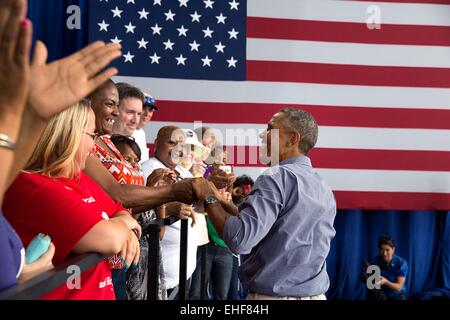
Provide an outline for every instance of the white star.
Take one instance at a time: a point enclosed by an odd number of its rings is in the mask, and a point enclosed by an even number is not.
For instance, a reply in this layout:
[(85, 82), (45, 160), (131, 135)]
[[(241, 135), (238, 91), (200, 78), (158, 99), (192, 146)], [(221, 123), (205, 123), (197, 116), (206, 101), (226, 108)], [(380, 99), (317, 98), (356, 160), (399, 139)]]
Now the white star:
[(121, 17), (121, 13), (122, 15), (123, 10), (119, 10), (119, 9), (116, 5), (116, 8), (112, 10), (110, 11), (112, 11), (114, 15), (113, 18), (116, 17), (122, 18)]
[(185, 6), (186, 8), (187, 6), (187, 2), (188, 4), (189, 0), (178, 0), (179, 4), (180, 3), (179, 7)]
[(137, 26), (133, 26), (131, 23), (131, 22), (127, 25), (125, 25), (126, 30), (127, 29), (126, 33), (130, 33), (130, 32), (134, 34), (134, 30), (136, 27)]
[(131, 54), (128, 50), (128, 53), (126, 55), (122, 55), (125, 57), (125, 63), (128, 62), (134, 63), (133, 62), (133, 58), (136, 56), (132, 55)]
[(185, 65), (185, 61), (188, 59), (182, 56), (184, 55), (180, 54), (180, 56), (175, 58), (177, 61), (177, 65), (181, 65), (179, 64)]
[(116, 35), (114, 39), (110, 39), (111, 42), (114, 43), (119, 44), (123, 41), (120, 39), (119, 40), (117, 36)]
[(225, 61), (229, 62), (228, 63), (228, 68), (234, 67), (235, 68), (236, 68), (236, 64), (238, 61), (239, 60), (235, 60), (234, 57), (231, 57), (231, 59)]
[(155, 64), (153, 63), (159, 64), (159, 60), (161, 59), (161, 56), (158, 56), (156, 53), (156, 51), (153, 56), (149, 56), (149, 57), (152, 61), (151, 60), (151, 64)]
[(161, 5), (161, 1), (163, 0), (154, 0), (154, 2), (153, 6), (155, 6), (157, 3), (160, 7)]
[(160, 33), (163, 28), (161, 26), (160, 28), (158, 24), (154, 24), (156, 25), (155, 26), (150, 28), (153, 30), (153, 35), (157, 34), (160, 35), (162, 34)]
[(144, 40), (146, 39), (142, 38), (140, 41), (137, 41), (138, 45), (139, 43), (139, 48), (143, 48), (147, 49), (147, 44), (150, 42)]
[(173, 41), (172, 43), (170, 39), (169, 39), (165, 42), (162, 43), (165, 45), (165, 50), (173, 50), (173, 47), (175, 43)]
[(140, 16), (140, 20), (142, 19), (146, 19), (147, 21), (148, 17), (148, 16), (150, 12), (147, 12), (144, 7), (141, 12), (140, 10), (138, 13)]
[(216, 45), (215, 44), (216, 49), (216, 53), (222, 52), (223, 53), (224, 53), (224, 49), (227, 47), (220, 42)]
[(202, 16), (203, 15), (199, 15), (196, 10), (193, 15), (192, 13), (190, 16), (192, 17), (192, 22), (195, 22), (196, 21), (200, 23), (200, 19)]
[(107, 32), (108, 30), (109, 24), (106, 24), (104, 19), (101, 23), (98, 23), (99, 27), (100, 25), (100, 30), (98, 31), (102, 31), (103, 30)]
[(204, 59), (201, 59), (203, 63), (203, 67), (207, 66), (211, 67), (211, 63), (213, 60), (214, 59), (210, 59), (207, 55)]
[(163, 14), (166, 16), (166, 21), (170, 20), (174, 21), (174, 17), (177, 15), (171, 12), (173, 11), (170, 10), (166, 13)]
[(237, 39), (237, 35), (240, 33), (236, 31), (235, 30), (233, 27), (232, 31), (227, 32), (230, 34), (230, 39)]
[(186, 29), (183, 24), (180, 28), (177, 28), (177, 30), (179, 33), (179, 37), (183, 35), (183, 36), (187, 37), (187, 31), (190, 29)]
[(205, 4), (205, 9), (209, 7), (209, 8), (213, 9), (213, 7), (214, 1), (208, 0), (202, 2), (206, 3)]
[(135, 4), (135, 0), (127, 0), (127, 4), (131, 3)]
[(224, 17), (222, 13), (220, 13), (220, 16), (216, 16), (216, 19), (219, 21), (216, 23), (220, 24), (221, 23), (225, 24), (225, 20), (228, 18), (225, 16)]
[(203, 31), (205, 34), (204, 38), (205, 36), (205, 38), (207, 37), (212, 38), (212, 34), (214, 31), (209, 28), (209, 27), (208, 25), (207, 29), (203, 30)]
[(238, 7), (240, 3), (238, 2), (236, 2), (236, 0), (231, 1), (233, 2), (229, 2), (230, 7), (231, 6), (230, 10), (236, 9), (234, 10), (239, 10)]
[(191, 46), (191, 51), (198, 51), (196, 52), (200, 51), (197, 49), (200, 47), (200, 43), (199, 45), (195, 40), (191, 43), (188, 44)]

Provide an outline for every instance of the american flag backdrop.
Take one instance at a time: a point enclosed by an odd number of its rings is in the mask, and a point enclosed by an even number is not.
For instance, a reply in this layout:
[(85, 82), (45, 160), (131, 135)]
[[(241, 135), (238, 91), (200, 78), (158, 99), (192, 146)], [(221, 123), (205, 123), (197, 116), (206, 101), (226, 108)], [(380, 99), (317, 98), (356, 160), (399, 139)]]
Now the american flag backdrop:
[[(159, 129), (169, 123), (192, 129), (194, 121), (203, 121), (204, 125), (224, 130), (228, 128), (263, 129), (273, 114), (285, 107), (298, 107), (312, 113), (320, 125), (320, 135), (317, 147), (310, 155), (317, 172), (327, 181), (334, 191), (339, 208), (419, 210), (431, 209), (450, 210), (450, 0), (387, 0), (383, 2), (321, 0), (90, 0), (89, 41), (100, 39), (122, 43), (124, 55), (117, 64), (121, 75), (114, 80), (128, 82), (155, 96), (161, 109), (147, 130), (148, 143), (152, 143)], [(235, 165), (237, 175), (246, 173), (255, 177), (265, 169), (261, 164), (252, 164), (247, 155), (245, 163)], [(251, 155), (258, 147), (258, 141), (241, 139), (227, 145)]]

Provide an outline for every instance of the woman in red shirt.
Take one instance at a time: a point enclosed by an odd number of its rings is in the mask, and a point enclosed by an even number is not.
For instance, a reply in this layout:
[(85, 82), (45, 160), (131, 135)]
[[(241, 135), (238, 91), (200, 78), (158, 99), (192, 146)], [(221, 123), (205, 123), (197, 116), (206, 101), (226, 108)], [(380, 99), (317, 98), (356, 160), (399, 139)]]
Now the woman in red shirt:
[[(43, 233), (50, 236), (56, 248), (53, 264), (56, 266), (70, 259), (75, 255), (91, 252), (97, 252), (104, 255), (119, 254), (127, 264), (137, 263), (139, 259), (139, 241), (141, 230), (138, 224), (120, 204), (115, 202), (92, 180), (82, 172), (88, 154), (94, 145), (95, 133), (95, 116), (88, 103), (84, 102), (73, 106), (51, 120), (24, 172), (20, 174), (5, 195), (4, 206), (5, 215), (17, 231), (26, 246), (36, 234)], [(111, 300), (115, 298), (109, 265), (106, 260), (81, 275), (81, 286), (73, 290), (64, 285), (47, 295), (43, 299)]]

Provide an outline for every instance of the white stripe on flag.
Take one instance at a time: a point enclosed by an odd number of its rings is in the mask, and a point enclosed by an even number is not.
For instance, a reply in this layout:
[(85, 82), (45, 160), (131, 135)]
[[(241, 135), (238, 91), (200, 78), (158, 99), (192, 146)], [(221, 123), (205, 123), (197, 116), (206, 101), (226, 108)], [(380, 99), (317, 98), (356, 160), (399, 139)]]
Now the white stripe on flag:
[(348, 22), (366, 23), (373, 12), (367, 13), (368, 8), (374, 5), (378, 7), (381, 14), (382, 24), (426, 25), (443, 26), (450, 26), (450, 6), (446, 5), (432, 4), (400, 3), (348, 1), (328, 0), (248, 0), (247, 6), (248, 10), (247, 15), (253, 17), (261, 17), (308, 20), (323, 21)]
[[(385, 192), (419, 192), (450, 193), (450, 172), (412, 171), (374, 170), (357, 170), (335, 169), (315, 169), (319, 174), (330, 186), (335, 191), (362, 191)], [(255, 179), (268, 168), (266, 167), (235, 167), (234, 171), (237, 176), (245, 174), (249, 175)]]
[(377, 66), (429, 67), (450, 68), (450, 47), (438, 46), (396, 45), (368, 44), (345, 43), (335, 42), (305, 41), (261, 39), (249, 38), (247, 42), (247, 60), (268, 61), (305, 62), (314, 63), (341, 64)]
[[(365, 149), (398, 150), (444, 151), (450, 151), (450, 130), (401, 129), (371, 128), (342, 127), (320, 126), (319, 140), (316, 147), (321, 148)], [(213, 123), (203, 123), (203, 126), (210, 127), (221, 131), (224, 139), (224, 144), (231, 146), (236, 145), (241, 146), (245, 145), (256, 146), (260, 143), (256, 133), (267, 128), (267, 124), (235, 124)], [(174, 121), (169, 123), (156, 121), (151, 123), (146, 129), (148, 142), (153, 143), (160, 128), (168, 125), (172, 125), (180, 127), (184, 129), (196, 129), (194, 123), (178, 122)], [(229, 130), (229, 135), (227, 139), (227, 130)]]

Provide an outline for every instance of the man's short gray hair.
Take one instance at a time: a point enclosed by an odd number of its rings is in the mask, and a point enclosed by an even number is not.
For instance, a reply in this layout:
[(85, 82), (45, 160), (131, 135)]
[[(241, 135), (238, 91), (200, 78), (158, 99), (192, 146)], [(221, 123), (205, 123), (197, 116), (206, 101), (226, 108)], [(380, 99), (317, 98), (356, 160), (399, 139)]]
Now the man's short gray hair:
[(300, 135), (300, 139), (299, 148), (302, 153), (306, 155), (313, 149), (317, 142), (318, 138), (318, 126), (316, 121), (313, 116), (309, 113), (305, 111), (299, 109), (291, 108), (287, 108), (280, 111), (279, 113), (284, 114), (283, 121), (287, 132), (298, 132)]

